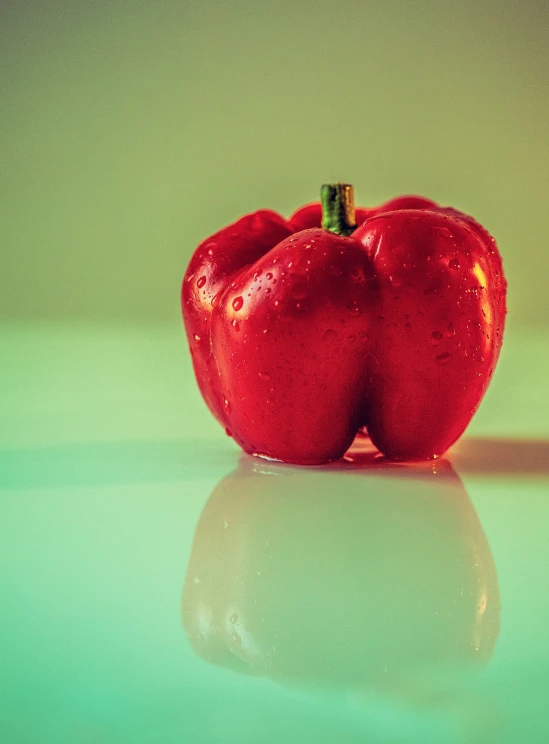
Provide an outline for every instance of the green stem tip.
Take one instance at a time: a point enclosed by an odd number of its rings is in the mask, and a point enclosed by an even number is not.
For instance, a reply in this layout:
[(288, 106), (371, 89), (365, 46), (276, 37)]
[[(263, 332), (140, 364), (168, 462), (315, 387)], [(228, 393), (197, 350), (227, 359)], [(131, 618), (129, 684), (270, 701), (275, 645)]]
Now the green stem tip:
[(334, 183), (330, 184), (323, 184), (321, 188), (322, 220), (322, 228), (339, 235), (348, 236), (356, 229), (354, 198), (354, 190), (352, 185), (343, 183)]

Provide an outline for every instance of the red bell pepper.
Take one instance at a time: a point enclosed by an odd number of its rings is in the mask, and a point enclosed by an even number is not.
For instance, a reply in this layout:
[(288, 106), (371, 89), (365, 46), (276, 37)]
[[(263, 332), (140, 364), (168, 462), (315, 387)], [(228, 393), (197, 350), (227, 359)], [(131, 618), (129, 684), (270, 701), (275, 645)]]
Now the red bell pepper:
[(324, 185), (321, 204), (306, 205), (287, 220), (271, 210), (261, 210), (246, 216), (200, 243), (192, 258), (182, 283), (183, 314), (197, 381), (209, 409), (246, 452), (298, 464), (318, 464), (342, 458), (358, 431), (366, 429), (374, 444), (387, 457), (400, 460), (434, 458), (444, 453), (464, 431), (486, 392), (500, 352), (506, 311), (506, 283), (496, 242), (474, 218), (420, 197), (400, 197), (377, 208), (356, 210), (362, 224), (357, 228), (351, 187), (345, 184)]

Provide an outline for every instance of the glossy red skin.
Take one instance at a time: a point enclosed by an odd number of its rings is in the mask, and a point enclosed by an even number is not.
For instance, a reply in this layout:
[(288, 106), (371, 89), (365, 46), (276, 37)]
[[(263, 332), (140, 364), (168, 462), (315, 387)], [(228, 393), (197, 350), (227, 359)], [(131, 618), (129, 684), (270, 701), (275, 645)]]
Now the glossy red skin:
[[(462, 434), (486, 391), (500, 351), (505, 314), (505, 283), (499, 254), (491, 236), (476, 221), (452, 209), (429, 207), (434, 203), (414, 196), (416, 208), (386, 211), (413, 199), (405, 196), (373, 210), (370, 218), (347, 239), (316, 227), (293, 233), (296, 215), (288, 223), (274, 212), (263, 211), (247, 216), (203, 242), (193, 256), (183, 283), (183, 312), (197, 379), (208, 406), (246, 452), (300, 464), (319, 464), (340, 458), (350, 446), (358, 429), (366, 426), (374, 444), (388, 457), (396, 459), (422, 459), (440, 456)], [(312, 216), (315, 205), (307, 205), (301, 215)]]
[(381, 214), (369, 220), (352, 235), (366, 248), (378, 280), (376, 329), (372, 339), (367, 424), (371, 439), (381, 451), (396, 459), (432, 457), (440, 455), (458, 439), (474, 414), (488, 386), (500, 352), (505, 316), (505, 287), (500, 257), (494, 243), (454, 213), (405, 210)]
[(287, 221), (275, 212), (268, 210), (261, 210), (244, 217), (203, 241), (195, 251), (186, 272), (182, 288), (182, 301), (183, 313), (196, 379), (205, 401), (214, 415), (226, 427), (228, 422), (225, 414), (218, 369), (212, 353), (211, 338), (211, 314), (215, 302), (237, 272), (257, 260), (279, 242), (294, 232)]

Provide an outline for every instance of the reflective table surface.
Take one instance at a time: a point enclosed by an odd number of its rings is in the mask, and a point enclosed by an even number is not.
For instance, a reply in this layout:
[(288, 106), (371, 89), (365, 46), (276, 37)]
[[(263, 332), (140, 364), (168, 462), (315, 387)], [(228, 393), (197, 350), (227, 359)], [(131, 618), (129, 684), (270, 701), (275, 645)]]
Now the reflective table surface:
[(549, 367), (549, 335), (517, 329), (508, 334), (499, 369), (480, 410), (460, 443), (443, 459), (430, 464), (396, 465), (379, 458), (367, 439), (358, 439), (344, 461), (322, 468), (296, 468), (244, 456), (209, 415), (195, 386), (181, 328), (4, 323), (0, 327), (2, 362), (0, 374), (0, 535), (2, 612), (0, 622), (0, 741), (12, 744), (225, 742), (404, 743), (549, 742), (549, 401), (546, 378)]

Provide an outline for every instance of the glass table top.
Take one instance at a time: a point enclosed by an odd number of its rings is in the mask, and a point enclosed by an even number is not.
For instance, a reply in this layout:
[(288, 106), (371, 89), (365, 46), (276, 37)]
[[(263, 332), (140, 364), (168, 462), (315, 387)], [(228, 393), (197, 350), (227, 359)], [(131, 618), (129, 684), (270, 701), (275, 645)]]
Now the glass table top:
[(430, 464), (396, 465), (379, 458), (367, 439), (358, 439), (345, 460), (323, 468), (291, 467), (244, 456), (211, 417), (197, 393), (181, 328), (5, 323), (0, 327), (4, 360), (0, 374), (0, 535), (2, 612), (0, 626), (0, 741), (16, 744), (183, 742), (318, 742), (527, 743), (549, 741), (549, 544), (549, 403), (545, 373), (549, 367), (549, 334), (516, 330), (509, 332), (496, 378), (466, 434), (445, 458)]

